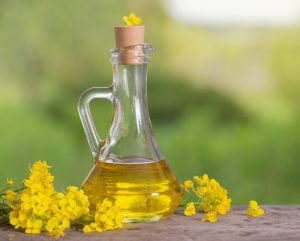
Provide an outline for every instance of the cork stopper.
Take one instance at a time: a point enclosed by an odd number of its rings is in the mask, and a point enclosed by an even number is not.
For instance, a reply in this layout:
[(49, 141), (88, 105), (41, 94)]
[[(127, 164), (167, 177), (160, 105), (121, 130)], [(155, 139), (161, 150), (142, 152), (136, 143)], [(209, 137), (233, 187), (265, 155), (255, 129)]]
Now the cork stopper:
[(119, 26), (114, 28), (115, 32), (115, 38), (116, 48), (121, 51), (120, 52), (120, 63), (123, 64), (141, 64), (143, 63), (143, 59), (144, 31), (145, 27), (143, 26)]
[(143, 45), (144, 43), (144, 31), (145, 27), (143, 26), (118, 26), (114, 28), (115, 32), (115, 36), (116, 48), (119, 49), (130, 46), (137, 45)]

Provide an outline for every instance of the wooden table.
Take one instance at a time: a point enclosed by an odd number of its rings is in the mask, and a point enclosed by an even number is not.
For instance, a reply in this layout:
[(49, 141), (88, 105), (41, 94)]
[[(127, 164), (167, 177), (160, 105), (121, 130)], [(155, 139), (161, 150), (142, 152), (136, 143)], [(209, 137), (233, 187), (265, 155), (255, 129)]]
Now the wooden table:
[[(265, 210), (265, 215), (257, 218), (250, 218), (245, 215), (245, 206), (234, 206), (229, 214), (225, 216), (219, 216), (219, 221), (215, 223), (201, 223), (202, 214), (198, 214), (192, 217), (185, 217), (182, 212), (171, 216), (164, 220), (158, 222), (146, 223), (127, 224), (123, 229), (99, 233), (84, 234), (78, 231), (72, 230), (66, 231), (66, 236), (61, 240), (72, 241), (134, 241), (188, 241), (192, 240), (207, 241), (251, 241), (300, 241), (300, 205), (274, 205), (270, 206), (262, 206)], [(26, 235), (9, 227), (0, 227), (0, 241), (48, 241), (53, 239), (45, 235)]]

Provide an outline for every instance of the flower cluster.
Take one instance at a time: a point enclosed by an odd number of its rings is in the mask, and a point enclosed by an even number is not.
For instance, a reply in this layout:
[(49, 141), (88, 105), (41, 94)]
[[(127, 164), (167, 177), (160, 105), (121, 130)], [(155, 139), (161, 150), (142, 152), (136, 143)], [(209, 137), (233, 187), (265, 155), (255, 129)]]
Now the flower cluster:
[(257, 202), (254, 200), (250, 200), (249, 203), (249, 205), (246, 211), (247, 215), (252, 217), (256, 217), (260, 216), (264, 214), (264, 210), (259, 207)]
[(12, 205), (13, 200), (14, 201), (16, 195), (16, 191), (15, 193), (12, 189), (8, 189), (5, 193), (5, 195), (1, 196), (9, 203), (7, 204)]
[(123, 216), (120, 212), (118, 205), (113, 203), (112, 201), (107, 198), (106, 197), (103, 201), (98, 203), (91, 223), (84, 226), (83, 231), (84, 233), (97, 232), (101, 232), (109, 230), (123, 227)]
[(23, 189), (23, 185), (17, 186), (12, 185), (14, 184), (14, 183), (13, 179), (9, 178), (7, 178), (6, 183), (2, 188), (0, 191), (0, 224), (3, 223), (7, 223), (9, 218), (9, 213), (11, 209), (10, 206), (12, 206), (16, 195), (19, 192)]
[[(202, 175), (204, 176), (198, 177), (200, 176), (195, 176), (193, 181), (191, 180), (186, 180), (183, 185), (183, 187), (188, 193), (192, 193), (200, 200), (196, 205), (200, 212), (206, 213), (203, 218), (202, 221), (206, 221), (213, 222), (217, 221), (217, 214), (225, 215), (230, 210), (231, 200), (227, 194), (227, 190), (222, 187), (219, 182), (214, 179), (210, 179), (207, 174)], [(185, 216), (190, 216), (196, 213), (195, 202), (189, 202), (186, 206), (184, 212)]]
[[(60, 237), (64, 235), (64, 230), (71, 227), (71, 225), (84, 225), (83, 232), (91, 232), (95, 231), (99, 232), (123, 227), (123, 217), (117, 205), (111, 200), (105, 199), (98, 204), (95, 212), (90, 212), (88, 198), (83, 191), (74, 186), (69, 186), (65, 192), (56, 192), (53, 186), (54, 177), (49, 172), (49, 167), (45, 161), (38, 161), (32, 165), (29, 171), (29, 177), (23, 181), (24, 185), (21, 189), (16, 189), (16, 192), (9, 188), (2, 197), (7, 204), (9, 212), (9, 222), (17, 229), (23, 229), (26, 233), (33, 234), (37, 234), (46, 230), (51, 237)], [(7, 185), (13, 184), (12, 179), (7, 179)], [(92, 222), (88, 224), (89, 217), (92, 217)]]
[(54, 190), (53, 183), (54, 178), (48, 171), (49, 167), (45, 161), (38, 161), (31, 166), (28, 179), (23, 180), (25, 187), (20, 194), (17, 195), (9, 190), (7, 192), (5, 198), (10, 203), (10, 207), (12, 210), (9, 214), (10, 223), (17, 229), (21, 228), (27, 233), (37, 234), (43, 231), (48, 231), (49, 235), (55, 237), (63, 236), (63, 231), (70, 227), (71, 222), (75, 221), (85, 215), (89, 212), (89, 204), (87, 196), (83, 192), (76, 187), (71, 186), (67, 188), (67, 192), (57, 192)]
[(50, 236), (59, 237), (63, 235), (63, 230), (70, 227), (71, 222), (75, 222), (82, 217), (83, 217), (89, 213), (89, 204), (87, 196), (85, 195), (83, 191), (78, 189), (78, 188), (73, 186), (69, 186), (66, 193), (59, 192), (54, 195), (50, 207), (51, 217), (48, 221), (45, 228), (49, 232)]
[(130, 16), (125, 16), (124, 15), (123, 20), (127, 25), (127, 26), (131, 26), (138, 25), (142, 22), (142, 19), (137, 17), (135, 13), (132, 12), (128, 15)]
[(187, 204), (184, 210), (184, 214), (187, 216), (191, 216), (195, 214), (196, 214), (196, 209), (194, 203), (195, 202), (191, 202), (187, 203)]

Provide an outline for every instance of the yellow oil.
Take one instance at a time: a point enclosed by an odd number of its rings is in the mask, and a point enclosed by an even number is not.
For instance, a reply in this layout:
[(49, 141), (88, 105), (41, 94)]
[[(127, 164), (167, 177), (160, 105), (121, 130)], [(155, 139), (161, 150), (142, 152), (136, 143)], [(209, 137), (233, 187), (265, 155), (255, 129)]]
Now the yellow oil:
[(121, 163), (108, 163), (101, 161), (97, 161), (88, 177), (82, 187), (89, 198), (92, 208), (100, 201), (107, 197), (115, 200), (121, 208), (124, 218), (124, 222), (132, 222), (155, 221), (165, 216), (170, 215), (181, 201), (181, 191), (177, 181), (165, 160), (148, 163)]

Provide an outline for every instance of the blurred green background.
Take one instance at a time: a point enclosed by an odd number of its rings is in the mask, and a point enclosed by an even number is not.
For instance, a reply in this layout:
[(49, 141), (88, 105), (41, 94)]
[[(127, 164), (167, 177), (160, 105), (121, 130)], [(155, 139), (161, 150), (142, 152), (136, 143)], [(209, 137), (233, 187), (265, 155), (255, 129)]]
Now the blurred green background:
[[(228, 190), (235, 204), (245, 203), (252, 198), (264, 203), (300, 203), (300, 197), (300, 52), (300, 25), (282, 26), (262, 26), (240, 25), (224, 26), (193, 24), (171, 17), (167, 8), (173, 1), (104, 1), (64, 0), (40, 1), (36, 0), (24, 1), (0, 0), (0, 136), (0, 178), (4, 182), (8, 176), (19, 182), (26, 177), (29, 164), (41, 159), (48, 161), (56, 178), (56, 187), (60, 189), (71, 184), (79, 186), (92, 167), (92, 158), (77, 112), (77, 102), (81, 93), (89, 87), (110, 85), (112, 78), (109, 49), (114, 48), (113, 26), (122, 24), (122, 17), (132, 11), (141, 16), (146, 27), (146, 40), (154, 46), (156, 50), (151, 57), (148, 76), (148, 94), (151, 119), (156, 139), (167, 160), (180, 180), (207, 173), (221, 182)], [(92, 107), (95, 120), (103, 138), (107, 134), (112, 115), (111, 103), (95, 102)]]

